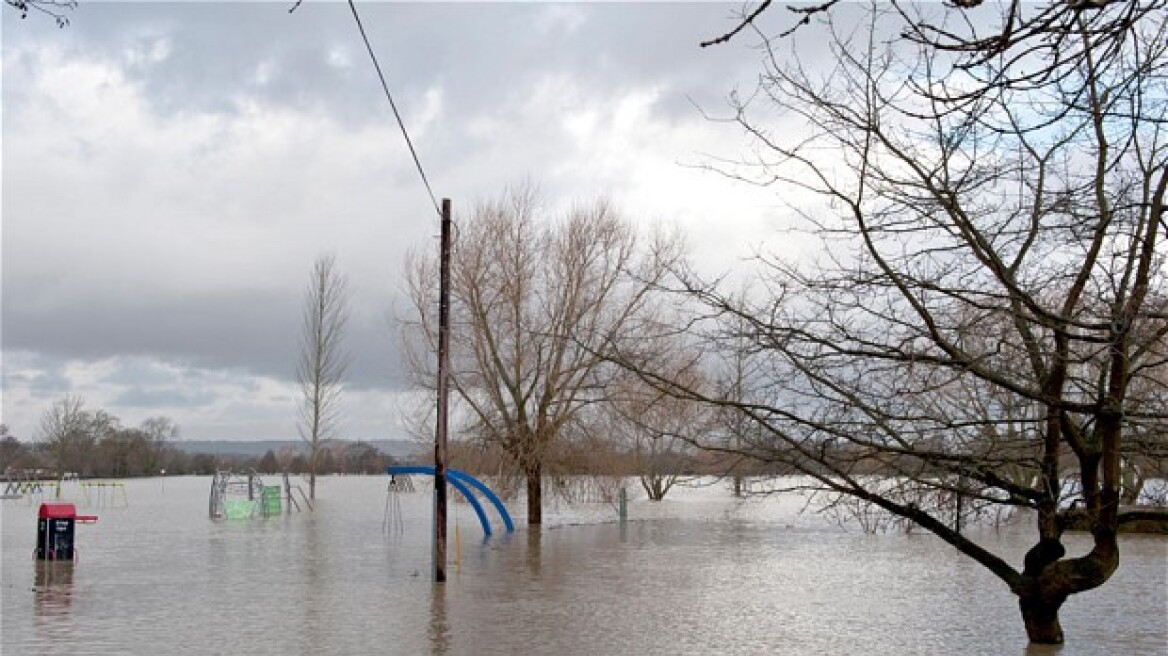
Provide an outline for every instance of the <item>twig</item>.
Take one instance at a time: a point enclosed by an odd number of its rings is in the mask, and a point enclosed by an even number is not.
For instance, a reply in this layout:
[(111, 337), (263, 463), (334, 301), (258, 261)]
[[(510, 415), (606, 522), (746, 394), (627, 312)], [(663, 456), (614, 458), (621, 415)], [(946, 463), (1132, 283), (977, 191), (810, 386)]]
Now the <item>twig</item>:
[(764, 0), (764, 2), (753, 12), (748, 16), (733, 30), (714, 39), (699, 43), (702, 48), (727, 42), (753, 21), (758, 16), (770, 6), (771, 0)]

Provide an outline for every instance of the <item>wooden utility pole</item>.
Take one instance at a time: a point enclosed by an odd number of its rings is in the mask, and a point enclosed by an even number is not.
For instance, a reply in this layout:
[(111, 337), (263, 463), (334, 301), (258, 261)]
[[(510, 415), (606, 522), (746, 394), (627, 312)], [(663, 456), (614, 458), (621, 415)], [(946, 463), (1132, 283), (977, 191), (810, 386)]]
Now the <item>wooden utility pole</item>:
[(437, 421), (434, 458), (435, 485), (434, 490), (435, 509), (434, 516), (434, 582), (439, 583), (446, 581), (447, 509), (447, 487), (446, 483), (447, 463), (448, 411), (450, 270), (451, 200), (443, 198), (441, 207), (442, 215), (441, 225), (438, 359), (437, 400)]

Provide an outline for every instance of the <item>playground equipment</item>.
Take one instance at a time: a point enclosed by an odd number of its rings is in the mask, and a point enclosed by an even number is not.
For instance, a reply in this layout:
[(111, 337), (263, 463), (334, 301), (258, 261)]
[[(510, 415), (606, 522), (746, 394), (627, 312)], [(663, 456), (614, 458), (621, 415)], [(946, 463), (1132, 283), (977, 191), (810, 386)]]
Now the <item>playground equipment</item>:
[[(120, 482), (98, 481), (91, 482), (87, 481), (79, 484), (86, 507), (109, 508), (123, 508), (129, 506), (124, 484)], [(58, 498), (60, 497), (59, 490), (60, 483), (58, 483)]]
[(11, 500), (20, 499), (26, 496), (43, 495), (46, 486), (34, 472), (28, 470), (21, 472), (5, 472), (4, 479), (4, 488), (0, 498), (4, 500)]
[(391, 474), (387, 489), (386, 502), (384, 511), (382, 528), (383, 532), (390, 533), (402, 534), (404, 530), (399, 493), (404, 492), (414, 492), (415, 488), (412, 478), (407, 475), (398, 476)]
[(236, 474), (229, 471), (217, 471), (212, 479), (209, 507), (209, 514), (212, 519), (233, 519), (250, 518), (258, 512), (260, 499), (263, 493), (263, 482), (254, 472), (242, 474)]
[[(312, 511), (311, 502), (300, 487), (291, 483), (288, 474), (283, 474), (283, 485), (266, 485), (261, 477), (253, 470), (243, 473), (234, 473), (230, 471), (219, 471), (214, 475), (211, 485), (209, 504), (209, 516), (213, 519), (243, 519), (274, 516), (284, 512), (301, 511), (303, 505)], [(300, 501), (296, 497), (297, 492), (300, 496)]]
[(74, 504), (62, 502), (46, 502), (41, 504), (38, 512), (36, 560), (76, 560), (76, 550), (74, 546), (75, 526), (76, 522), (91, 523), (98, 521), (96, 516), (77, 515)]
[[(492, 533), (491, 525), (482, 506), (470, 488), (477, 490), (496, 508), (503, 522), (508, 533), (514, 532), (514, 526), (511, 518), (506, 508), (499, 498), (483, 483), (471, 476), (461, 471), (453, 469), (447, 469), (447, 480), (466, 500), (472, 507), (479, 519), (486, 537), (490, 537)], [(412, 465), (410, 466), (392, 466), (387, 469), (387, 473), (392, 477), (391, 482), (399, 476), (415, 474), (434, 475), (434, 466)], [(387, 515), (389, 502), (387, 498)]]
[[(85, 507), (107, 508), (123, 508), (128, 506), (128, 499), (124, 483), (115, 481), (80, 481), (75, 474), (66, 474), (55, 479), (41, 480), (40, 475), (44, 473), (40, 470), (30, 470), (23, 472), (5, 474), (3, 492), (0, 497), (5, 500), (27, 498), (30, 506), (46, 497), (56, 500), (73, 499)], [(62, 494), (66, 483), (76, 486), (76, 491), (70, 494)]]

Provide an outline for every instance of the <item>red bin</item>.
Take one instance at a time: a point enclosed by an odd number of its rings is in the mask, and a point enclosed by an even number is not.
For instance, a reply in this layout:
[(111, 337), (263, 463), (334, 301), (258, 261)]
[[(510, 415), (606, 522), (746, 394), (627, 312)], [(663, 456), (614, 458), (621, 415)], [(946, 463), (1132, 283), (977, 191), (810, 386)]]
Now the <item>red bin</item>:
[(46, 502), (41, 504), (38, 514), (36, 560), (74, 560), (76, 555), (74, 544), (76, 523), (97, 521), (97, 516), (79, 516), (73, 503), (61, 502)]

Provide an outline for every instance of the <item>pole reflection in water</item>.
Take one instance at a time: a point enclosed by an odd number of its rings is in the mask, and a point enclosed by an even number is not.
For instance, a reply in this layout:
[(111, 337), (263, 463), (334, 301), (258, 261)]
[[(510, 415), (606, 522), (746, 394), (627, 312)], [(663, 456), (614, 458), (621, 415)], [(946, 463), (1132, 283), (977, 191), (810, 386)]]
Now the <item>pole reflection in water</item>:
[(528, 571), (533, 576), (537, 577), (541, 574), (542, 568), (542, 532), (539, 526), (528, 529), (527, 536), (527, 548), (525, 554), (525, 558)]
[(316, 512), (310, 512), (304, 519), (305, 543), (304, 557), (306, 582), (305, 591), (305, 598), (302, 602), (304, 609), (304, 620), (303, 627), (308, 654), (325, 654), (329, 652), (326, 635), (328, 620), (322, 616), (329, 603), (327, 587), (327, 572), (322, 571), (325, 567), (326, 545), (322, 544), (324, 528), (320, 524)]
[(1035, 644), (1024, 647), (1023, 656), (1055, 656), (1063, 651), (1063, 645), (1048, 645)]
[(450, 630), (447, 619), (446, 594), (446, 584), (434, 584), (430, 586), (431, 596), (429, 635), (431, 647), (431, 653), (435, 656), (444, 656), (450, 653)]
[(35, 561), (35, 582), (34, 586), (35, 596), (35, 611), (38, 617), (56, 617), (68, 614), (72, 605), (74, 564), (70, 561)]

